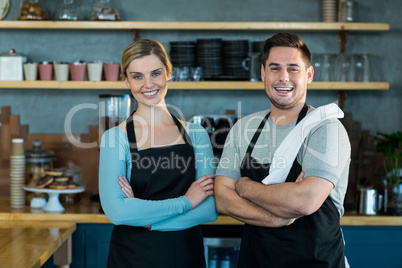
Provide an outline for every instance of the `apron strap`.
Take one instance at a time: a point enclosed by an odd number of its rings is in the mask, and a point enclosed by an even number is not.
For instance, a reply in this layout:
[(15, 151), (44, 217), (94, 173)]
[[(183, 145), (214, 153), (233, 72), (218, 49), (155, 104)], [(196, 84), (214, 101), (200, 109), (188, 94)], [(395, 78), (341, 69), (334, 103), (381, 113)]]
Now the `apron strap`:
[[(134, 128), (134, 123), (133, 116), (135, 112), (135, 110), (127, 119), (126, 123), (126, 127), (128, 138), (130, 150), (131, 153), (138, 152), (138, 150)], [(190, 138), (189, 137), (187, 132), (183, 126), (176, 117), (171, 114), (172, 118), (179, 130), (179, 131), (183, 138), (186, 144), (190, 145), (192, 148), (192, 143)]]
[(305, 103), (300, 113), (299, 114), (298, 118), (296, 122), (296, 126), (306, 115), (308, 110), (308, 105), (305, 104), (307, 103)]
[(254, 135), (247, 149), (246, 155), (251, 155), (251, 153), (255, 145), (255, 144), (259, 137), (261, 133), (264, 126), (265, 126), (266, 122), (267, 121), (269, 117), (271, 112), (268, 112), (266, 116), (263, 119)]
[[(251, 155), (251, 153), (262, 131), (262, 130), (266, 123), (269, 117), (271, 112), (268, 112), (268, 113), (263, 119), (259, 126), (250, 143), (247, 149), (246, 155), (247, 154)], [(296, 122), (296, 126), (306, 115), (308, 110), (308, 105), (305, 103), (303, 107), (298, 116), (298, 118)]]
[(138, 152), (135, 133), (134, 128), (134, 123), (133, 116), (135, 112), (135, 111), (127, 118), (126, 125), (126, 129), (129, 143), (130, 151), (131, 154)]
[(171, 115), (179, 130), (186, 144), (187, 144), (192, 147), (192, 143), (190, 137), (189, 137), (187, 132), (183, 126), (177, 118), (172, 114)]

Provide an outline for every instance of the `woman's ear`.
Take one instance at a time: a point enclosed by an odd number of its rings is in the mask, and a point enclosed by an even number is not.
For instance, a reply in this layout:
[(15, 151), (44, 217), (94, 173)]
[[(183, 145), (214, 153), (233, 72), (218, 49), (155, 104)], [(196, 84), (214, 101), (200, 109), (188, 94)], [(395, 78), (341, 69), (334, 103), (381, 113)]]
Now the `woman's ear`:
[(124, 77), (124, 80), (127, 87), (130, 88), (129, 81), (128, 83), (128, 78), (126, 77)]

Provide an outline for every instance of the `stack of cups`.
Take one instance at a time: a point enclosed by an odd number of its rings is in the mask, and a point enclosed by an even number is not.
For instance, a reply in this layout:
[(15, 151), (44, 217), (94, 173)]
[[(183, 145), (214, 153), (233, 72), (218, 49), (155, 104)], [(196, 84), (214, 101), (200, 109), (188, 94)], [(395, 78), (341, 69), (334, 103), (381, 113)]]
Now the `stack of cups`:
[(20, 208), (25, 206), (25, 192), (23, 188), (25, 181), (25, 160), (24, 147), (24, 143), (23, 139), (12, 139), (11, 149), (10, 164), (10, 204), (12, 208)]
[(325, 22), (336, 22), (337, 20), (337, 0), (322, 0), (322, 21)]

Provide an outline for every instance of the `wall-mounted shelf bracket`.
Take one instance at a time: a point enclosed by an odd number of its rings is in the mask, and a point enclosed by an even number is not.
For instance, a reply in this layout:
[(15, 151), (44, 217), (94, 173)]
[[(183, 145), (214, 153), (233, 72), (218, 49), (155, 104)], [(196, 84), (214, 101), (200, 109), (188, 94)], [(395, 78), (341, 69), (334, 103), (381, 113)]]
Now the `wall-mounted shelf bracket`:
[(134, 30), (133, 31), (133, 40), (136, 41), (140, 40), (139, 31), (140, 30), (136, 29)]
[[(338, 41), (340, 45), (340, 53), (344, 53), (347, 41), (347, 32), (344, 27), (343, 25), (342, 28), (339, 33), (339, 37)], [(345, 102), (347, 98), (347, 91), (343, 91), (339, 90), (337, 95), (338, 97), (338, 101), (339, 107), (343, 110)]]
[(338, 41), (340, 45), (340, 53), (344, 53), (345, 52), (345, 48), (347, 40), (347, 32), (344, 28), (344, 26), (342, 26), (342, 31), (341, 29), (339, 33), (339, 37)]

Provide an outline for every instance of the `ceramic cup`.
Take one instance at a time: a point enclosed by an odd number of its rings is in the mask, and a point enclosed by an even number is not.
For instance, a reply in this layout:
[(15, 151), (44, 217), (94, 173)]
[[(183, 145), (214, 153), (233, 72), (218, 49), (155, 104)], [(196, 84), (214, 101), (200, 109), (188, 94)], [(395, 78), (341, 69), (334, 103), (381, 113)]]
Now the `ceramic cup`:
[(55, 76), (56, 80), (61, 81), (66, 81), (68, 80), (69, 70), (69, 65), (70, 64), (66, 63), (58, 62), (60, 63), (55, 63), (54, 66)]
[(100, 61), (95, 61), (97, 62), (92, 62), (88, 63), (87, 68), (88, 73), (88, 77), (90, 81), (100, 81), (102, 76), (103, 63)]
[(84, 81), (85, 79), (86, 69), (87, 67), (85, 62), (81, 62), (74, 62), (69, 64), (70, 70), (71, 80), (76, 81)]
[(25, 80), (27, 80), (32, 81), (37, 80), (38, 68), (38, 63), (25, 63), (23, 67), (24, 69)]
[(49, 62), (45, 61), (38, 64), (39, 71), (39, 74), (40, 80), (52, 80), (53, 76), (53, 66), (52, 62)]
[(104, 69), (105, 77), (106, 81), (117, 81), (119, 80), (120, 72), (120, 64), (118, 63), (105, 63), (104, 65)]

